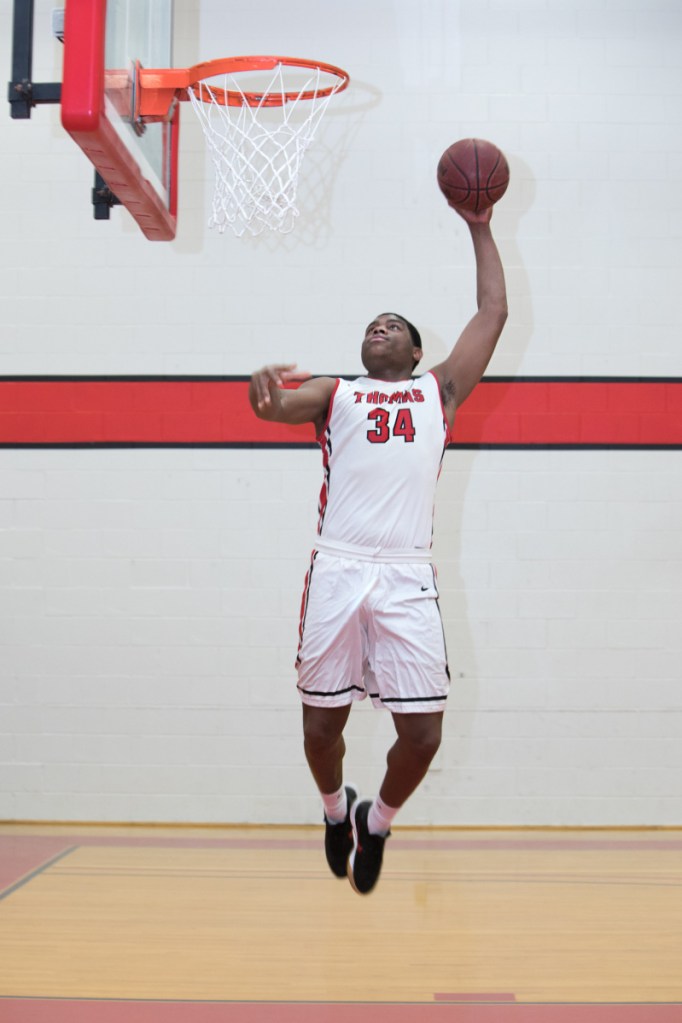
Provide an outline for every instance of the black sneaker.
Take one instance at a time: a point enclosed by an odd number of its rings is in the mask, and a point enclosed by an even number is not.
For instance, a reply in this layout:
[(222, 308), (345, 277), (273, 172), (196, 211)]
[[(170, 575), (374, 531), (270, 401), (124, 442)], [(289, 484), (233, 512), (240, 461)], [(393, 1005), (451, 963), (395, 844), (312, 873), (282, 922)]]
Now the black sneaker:
[(386, 836), (376, 835), (369, 832), (367, 822), (371, 804), (369, 800), (354, 804), (351, 814), (353, 848), (348, 861), (348, 876), (353, 889), (360, 894), (367, 894), (372, 890), (378, 880), (381, 869), (385, 842), (390, 835), (390, 831)]
[(325, 818), (325, 851), (328, 864), (333, 874), (340, 878), (345, 878), (347, 874), (347, 864), (349, 855), (353, 847), (353, 842), (351, 822), (351, 810), (358, 797), (357, 791), (350, 785), (345, 787), (348, 806), (345, 821), (337, 823), (331, 823)]

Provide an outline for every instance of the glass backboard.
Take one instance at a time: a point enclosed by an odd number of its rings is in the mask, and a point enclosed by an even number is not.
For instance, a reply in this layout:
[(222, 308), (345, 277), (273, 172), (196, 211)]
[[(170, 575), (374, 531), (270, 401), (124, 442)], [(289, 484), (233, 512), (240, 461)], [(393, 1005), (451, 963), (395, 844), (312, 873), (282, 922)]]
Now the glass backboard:
[(147, 237), (153, 240), (171, 240), (175, 235), (177, 200), (177, 150), (179, 126), (179, 105), (175, 102), (163, 122), (142, 124), (134, 119), (134, 84), (136, 63), (146, 68), (171, 68), (172, 62), (173, 0), (69, 0), (66, 9), (64, 32), (64, 68), (62, 88), (62, 123), (94, 165), (110, 189), (136, 220)]

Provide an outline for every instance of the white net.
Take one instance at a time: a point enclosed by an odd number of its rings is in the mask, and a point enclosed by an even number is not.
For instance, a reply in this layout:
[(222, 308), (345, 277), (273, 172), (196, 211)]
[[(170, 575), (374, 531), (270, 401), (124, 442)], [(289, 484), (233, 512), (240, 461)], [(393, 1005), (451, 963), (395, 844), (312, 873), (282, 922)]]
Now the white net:
[[(292, 92), (292, 86), (285, 83), (285, 68), (277, 63), (270, 81), (258, 91), (259, 101), (250, 103), (235, 74), (220, 75), (219, 84), (199, 83), (188, 94), (202, 127), (215, 167), (215, 187), (209, 226), (222, 232), (229, 226), (237, 237), (247, 232), (256, 236), (265, 228), (284, 233), (291, 231), (297, 216), (296, 193), (302, 159), (311, 142), (332, 95), (343, 86), (342, 80), (329, 91), (328, 81), (323, 87), (321, 69), (306, 70), (309, 78)], [(240, 105), (229, 105), (221, 101), (227, 91), (242, 97)], [(282, 102), (272, 106), (267, 100), (276, 95)]]

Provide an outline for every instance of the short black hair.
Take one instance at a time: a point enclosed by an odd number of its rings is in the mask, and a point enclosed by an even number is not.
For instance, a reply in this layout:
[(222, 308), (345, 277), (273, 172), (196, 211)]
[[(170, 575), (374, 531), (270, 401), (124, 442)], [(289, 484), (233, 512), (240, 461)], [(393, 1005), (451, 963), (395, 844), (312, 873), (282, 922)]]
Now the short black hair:
[(396, 317), (403, 321), (407, 327), (412, 340), (413, 346), (422, 349), (422, 342), (420, 334), (416, 327), (408, 320), (403, 315), (395, 313), (383, 314), (384, 315), (391, 315)]
[[(385, 313), (384, 315), (389, 315), (400, 319), (406, 326), (411, 337), (412, 344), (413, 346), (422, 350), (422, 340), (419, 332), (415, 326), (401, 314), (393, 313)], [(413, 360), (412, 371), (418, 366), (418, 360)]]

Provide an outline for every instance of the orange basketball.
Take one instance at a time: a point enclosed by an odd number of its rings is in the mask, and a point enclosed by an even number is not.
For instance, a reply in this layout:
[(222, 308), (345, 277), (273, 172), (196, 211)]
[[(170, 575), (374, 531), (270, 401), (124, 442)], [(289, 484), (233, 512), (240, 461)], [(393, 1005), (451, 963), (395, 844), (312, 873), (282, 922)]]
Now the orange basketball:
[(451, 206), (475, 212), (488, 208), (503, 196), (509, 184), (509, 168), (506, 158), (499, 148), (489, 141), (471, 138), (459, 140), (447, 148), (440, 158), (437, 170), (438, 185)]

